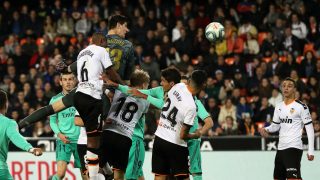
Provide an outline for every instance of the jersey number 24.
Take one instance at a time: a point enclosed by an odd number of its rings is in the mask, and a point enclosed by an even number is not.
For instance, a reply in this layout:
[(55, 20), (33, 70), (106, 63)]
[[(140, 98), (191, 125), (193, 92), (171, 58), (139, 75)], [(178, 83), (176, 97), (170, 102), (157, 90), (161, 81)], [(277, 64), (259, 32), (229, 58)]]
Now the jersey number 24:
[(170, 123), (171, 121), (171, 126), (173, 127), (177, 124), (176, 120), (177, 112), (178, 114), (178, 110), (174, 105), (173, 107), (168, 113), (168, 109), (169, 110), (171, 105), (171, 101), (170, 98), (168, 98), (163, 108), (162, 107), (162, 112), (160, 116), (165, 119), (167, 119)]

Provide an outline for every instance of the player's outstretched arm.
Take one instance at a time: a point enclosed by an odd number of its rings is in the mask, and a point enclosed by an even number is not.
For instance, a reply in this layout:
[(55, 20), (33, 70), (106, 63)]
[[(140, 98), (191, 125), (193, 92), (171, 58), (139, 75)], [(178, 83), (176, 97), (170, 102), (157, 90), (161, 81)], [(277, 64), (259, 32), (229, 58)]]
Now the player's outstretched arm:
[(26, 141), (23, 136), (19, 133), (17, 123), (14, 121), (12, 121), (9, 126), (7, 130), (6, 129), (6, 134), (7, 136), (10, 140), (14, 144), (21, 149), (25, 151), (27, 151), (37, 156), (40, 156), (42, 153), (41, 149), (37, 148), (33, 148), (31, 144)]

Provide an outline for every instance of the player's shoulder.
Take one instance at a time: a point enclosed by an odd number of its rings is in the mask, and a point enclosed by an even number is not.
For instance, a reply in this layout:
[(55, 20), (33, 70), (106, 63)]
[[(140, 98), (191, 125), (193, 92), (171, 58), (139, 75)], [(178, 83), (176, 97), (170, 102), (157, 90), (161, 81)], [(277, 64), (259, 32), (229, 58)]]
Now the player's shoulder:
[(124, 39), (124, 43), (125, 41), (126, 46), (131, 47), (133, 47), (133, 43), (128, 40)]
[(63, 96), (62, 92), (61, 92), (57, 94), (51, 98), (50, 102), (57, 101), (55, 100), (62, 98), (60, 97), (64, 97)]
[(308, 106), (299, 100), (295, 100), (296, 104), (301, 107), (303, 107), (303, 109), (308, 109)]
[(3, 124), (7, 124), (16, 123), (17, 124), (15, 120), (9, 118), (3, 115), (0, 116), (1, 120), (2, 125)]

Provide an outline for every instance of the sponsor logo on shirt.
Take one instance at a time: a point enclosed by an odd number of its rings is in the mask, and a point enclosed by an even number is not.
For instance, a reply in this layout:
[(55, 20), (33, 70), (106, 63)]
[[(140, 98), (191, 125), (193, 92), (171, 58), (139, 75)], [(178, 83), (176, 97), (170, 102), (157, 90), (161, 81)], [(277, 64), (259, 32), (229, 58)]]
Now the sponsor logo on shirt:
[(291, 124), (292, 123), (292, 119), (289, 119), (287, 116), (284, 120), (284, 118), (280, 118), (280, 122), (283, 123), (287, 123)]

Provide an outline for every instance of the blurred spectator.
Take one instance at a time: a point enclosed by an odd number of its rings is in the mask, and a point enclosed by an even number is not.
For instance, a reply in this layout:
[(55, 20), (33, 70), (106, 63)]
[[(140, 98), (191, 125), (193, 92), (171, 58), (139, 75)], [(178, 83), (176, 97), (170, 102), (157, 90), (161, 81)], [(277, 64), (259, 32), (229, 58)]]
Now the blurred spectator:
[(244, 53), (247, 54), (252, 55), (256, 55), (258, 54), (260, 50), (259, 48), (260, 48), (256, 39), (253, 38), (252, 34), (248, 33), (247, 32), (246, 41), (244, 43)]
[(296, 36), (292, 34), (291, 29), (291, 27), (286, 27), (284, 33), (284, 38), (281, 40), (282, 44), (281, 48), (279, 49), (282, 51), (286, 51), (293, 54), (295, 56), (296, 56), (301, 53), (301, 48), (299, 40)]
[(319, 137), (320, 135), (320, 124), (319, 120), (315, 120), (317, 121), (313, 121), (313, 122), (314, 129), (315, 137)]
[(316, 59), (312, 51), (307, 51), (305, 54), (305, 56), (301, 63), (301, 67), (303, 67), (299, 69), (301, 69), (300, 73), (302, 77), (307, 77), (307, 78), (311, 76), (314, 71), (317, 59), (316, 61)]
[(225, 118), (225, 122), (222, 126), (222, 131), (223, 129), (222, 135), (237, 135), (238, 133), (238, 131), (236, 123), (233, 117), (232, 116), (228, 116)]
[(82, 19), (77, 20), (75, 24), (75, 32), (77, 33), (81, 33), (85, 36), (91, 31), (92, 25), (91, 21), (87, 19), (87, 17), (86, 13), (82, 13), (81, 18)]
[(270, 105), (272, 105), (273, 107), (277, 107), (275, 106), (283, 100), (283, 99), (282, 95), (277, 88), (274, 88), (272, 91), (272, 95), (269, 99), (268, 101)]
[(251, 116), (249, 114), (245, 114), (243, 118), (242, 120), (241, 118), (241, 122), (240, 120), (238, 131), (239, 129), (239, 134), (244, 135), (253, 136), (257, 134), (257, 131), (255, 125), (252, 120)]
[(256, 108), (254, 112), (253, 121), (256, 122), (271, 122), (273, 116), (274, 110), (274, 105), (273, 107), (269, 104), (268, 99), (267, 97), (262, 97), (261, 99), (261, 103), (260, 107), (256, 107)]
[(147, 72), (148, 72), (149, 76), (150, 76), (150, 80), (160, 80), (160, 70), (158, 62), (155, 61), (151, 56), (152, 55), (145, 55), (141, 64), (140, 64), (142, 69)]
[(237, 106), (236, 107), (236, 118), (238, 119), (236, 119), (238, 123), (242, 121), (240, 120), (244, 120), (246, 116), (252, 117), (253, 115), (253, 111), (249, 105), (247, 103), (246, 97), (242, 96), (241, 95), (240, 100)]
[(298, 14), (294, 13), (291, 15), (292, 29), (292, 35), (293, 35), (300, 39), (300, 40), (304, 40), (307, 36), (307, 29), (305, 23), (301, 21), (300, 20), (298, 16)]
[(263, 78), (261, 82), (260, 83), (258, 91), (260, 97), (270, 97), (272, 93), (272, 86), (270, 84), (269, 80), (267, 78)]
[(180, 29), (184, 28), (183, 27), (183, 22), (181, 20), (177, 20), (176, 23), (175, 27), (172, 29), (172, 41), (170, 42), (175, 42), (177, 40), (181, 37), (181, 34)]
[(67, 12), (65, 8), (61, 13), (61, 17), (57, 22), (57, 33), (61, 35), (66, 35), (71, 36), (73, 33), (74, 27), (74, 23), (72, 19), (67, 15)]
[(237, 126), (236, 119), (236, 106), (234, 106), (231, 100), (232, 99), (226, 99), (224, 105), (221, 106), (219, 115), (218, 120), (219, 123), (221, 127), (227, 127), (227, 118), (229, 115), (232, 119), (233, 123), (233, 128), (234, 130)]
[(266, 24), (267, 27), (271, 27), (275, 24), (276, 20), (279, 16), (279, 14), (276, 10), (276, 6), (274, 4), (270, 4), (269, 7), (269, 11), (265, 18), (264, 17), (263, 23)]
[(281, 78), (282, 76), (282, 78), (290, 76), (291, 71), (293, 70), (297, 70), (298, 68), (298, 64), (297, 64), (295, 59), (293, 55), (290, 53), (289, 52), (286, 56), (286, 62), (282, 65), (286, 68), (281, 68), (283, 69), (282, 74)]
[(258, 33), (256, 28), (255, 26), (251, 24), (251, 22), (246, 19), (244, 19), (243, 24), (239, 27), (238, 32), (239, 37), (240, 37), (245, 40), (246, 40), (247, 33), (250, 33), (253, 38), (256, 38), (257, 37), (257, 33)]

